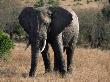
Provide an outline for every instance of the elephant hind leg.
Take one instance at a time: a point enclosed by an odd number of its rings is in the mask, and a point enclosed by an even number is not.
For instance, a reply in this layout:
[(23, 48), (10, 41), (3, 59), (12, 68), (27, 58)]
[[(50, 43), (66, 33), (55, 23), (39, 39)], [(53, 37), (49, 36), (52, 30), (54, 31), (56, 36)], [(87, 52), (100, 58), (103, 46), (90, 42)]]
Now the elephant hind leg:
[(68, 73), (72, 73), (72, 70), (73, 60), (74, 48), (72, 47), (68, 47), (66, 48), (67, 60), (67, 71)]
[(73, 60), (74, 52), (76, 45), (78, 37), (73, 37), (69, 43), (69, 45), (66, 49), (67, 59), (67, 69), (68, 73), (72, 73)]
[(70, 46), (66, 47), (67, 61), (67, 69), (68, 73), (72, 73), (72, 69), (73, 61), (74, 52), (76, 45), (78, 37), (76, 36), (74, 36), (69, 43), (69, 45)]

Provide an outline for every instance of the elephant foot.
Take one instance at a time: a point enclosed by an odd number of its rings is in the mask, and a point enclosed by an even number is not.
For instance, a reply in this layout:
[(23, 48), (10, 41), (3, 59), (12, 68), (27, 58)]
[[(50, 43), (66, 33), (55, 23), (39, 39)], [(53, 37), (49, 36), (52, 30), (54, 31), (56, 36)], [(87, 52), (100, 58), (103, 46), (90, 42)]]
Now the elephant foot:
[(67, 69), (67, 73), (70, 74), (72, 74), (73, 69), (71, 68), (73, 67), (68, 67)]
[(66, 71), (62, 70), (64, 71), (60, 71), (60, 74), (62, 78), (66, 77)]
[(34, 77), (36, 75), (34, 74), (30, 74), (29, 72), (29, 77)]
[(60, 70), (56, 67), (54, 67), (53, 71), (56, 72), (58, 72)]
[(52, 71), (52, 69), (50, 68), (46, 69), (45, 68), (45, 73), (51, 73)]
[(59, 72), (62, 78), (66, 76), (67, 71), (65, 69), (61, 69), (60, 71), (59, 69)]
[(55, 65), (53, 70), (54, 70), (55, 73), (58, 73), (62, 76), (60, 77), (65, 77), (67, 70), (66, 72), (66, 68), (64, 64), (58, 65), (59, 64)]
[(35, 72), (30, 71), (29, 73), (29, 77), (34, 77), (35, 76)]
[(52, 70), (46, 70), (44, 74), (42, 75), (48, 75), (52, 73)]
[(23, 72), (22, 77), (27, 78), (28, 77), (28, 73), (24, 73)]
[(66, 70), (61, 70), (54, 68), (53, 70), (54, 74), (60, 74), (61, 78), (64, 78), (66, 75)]

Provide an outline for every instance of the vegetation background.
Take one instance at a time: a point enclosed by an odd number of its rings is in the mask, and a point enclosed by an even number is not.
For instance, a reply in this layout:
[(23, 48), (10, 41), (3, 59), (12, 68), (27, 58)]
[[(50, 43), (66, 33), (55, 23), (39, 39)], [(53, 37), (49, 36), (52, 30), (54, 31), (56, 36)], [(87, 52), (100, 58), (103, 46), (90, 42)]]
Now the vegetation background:
[[(8, 62), (3, 62), (5, 61), (0, 60), (0, 82), (45, 82), (43, 81), (50, 82), (61, 82), (59, 81), (66, 82), (110, 82), (110, 50), (110, 19), (109, 21), (110, 7), (109, 0), (44, 0), (0, 0), (0, 31), (2, 31), (7, 32), (14, 41), (16, 41), (15, 46), (15, 47), (12, 51), (10, 59)], [(35, 78), (25, 78), (25, 76), (27, 76), (30, 66), (30, 58), (31, 56), (30, 51), (30, 47), (29, 49), (25, 51), (26, 44), (25, 44), (20, 41), (24, 41), (26, 40), (25, 33), (19, 24), (17, 19), (21, 10), (25, 7), (28, 6), (35, 6), (35, 7), (43, 5), (45, 2), (49, 2), (49, 4), (54, 5), (63, 5), (69, 7), (71, 7), (77, 14), (79, 18), (80, 26), (80, 33), (79, 37), (78, 46), (75, 51), (74, 60), (74, 70), (72, 74), (62, 79), (58, 74), (49, 74), (43, 75), (44, 71), (43, 61), (41, 55), (39, 58), (39, 62), (37, 74)], [(53, 62), (53, 52), (51, 48), (50, 47), (51, 58), (52, 64)], [(66, 56), (65, 54), (65, 58), (66, 60)]]

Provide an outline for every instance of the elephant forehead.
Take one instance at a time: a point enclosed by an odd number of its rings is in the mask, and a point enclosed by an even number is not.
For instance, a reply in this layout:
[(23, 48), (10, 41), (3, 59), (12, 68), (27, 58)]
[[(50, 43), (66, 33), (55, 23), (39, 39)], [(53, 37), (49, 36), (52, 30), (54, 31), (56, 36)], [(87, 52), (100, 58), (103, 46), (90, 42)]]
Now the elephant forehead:
[(40, 7), (36, 8), (39, 12), (40, 10), (41, 19), (42, 17), (43, 21), (48, 23), (52, 21), (51, 20), (49, 17), (48, 11), (49, 13), (48, 8), (48, 6), (44, 6), (46, 7)]
[(51, 19), (50, 19), (48, 14), (45, 12), (41, 12), (40, 15), (41, 13), (41, 18), (42, 18), (44, 22), (48, 23), (51, 22)]

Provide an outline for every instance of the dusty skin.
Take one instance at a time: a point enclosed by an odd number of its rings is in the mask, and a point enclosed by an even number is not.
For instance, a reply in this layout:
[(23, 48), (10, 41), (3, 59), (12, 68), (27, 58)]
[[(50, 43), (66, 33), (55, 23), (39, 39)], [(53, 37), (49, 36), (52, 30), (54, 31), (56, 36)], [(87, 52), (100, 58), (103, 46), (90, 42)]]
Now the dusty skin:
[[(0, 82), (110, 82), (110, 51), (103, 50), (103, 51), (99, 49), (92, 49), (86, 48), (88, 49), (82, 48), (76, 48), (74, 58), (74, 66), (73, 64), (74, 69), (73, 73), (69, 75), (68, 74), (65, 78), (61, 78), (59, 75), (59, 74), (52, 73), (48, 74), (44, 74), (44, 68), (43, 61), (41, 55), (39, 55), (38, 68), (38, 72), (36, 72), (36, 77), (32, 78), (27, 77), (30, 67), (30, 56), (31, 58), (30, 48), (29, 48), (25, 51), (26, 44), (22, 43), (16, 43), (16, 45), (11, 55), (11, 56), (10, 60), (6, 63), (0, 61)], [(50, 47), (51, 58), (52, 64), (53, 62), (53, 52), (51, 48)], [(65, 57), (66, 59), (66, 54)]]

